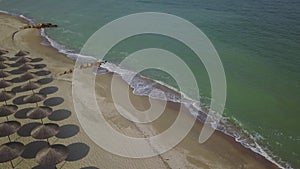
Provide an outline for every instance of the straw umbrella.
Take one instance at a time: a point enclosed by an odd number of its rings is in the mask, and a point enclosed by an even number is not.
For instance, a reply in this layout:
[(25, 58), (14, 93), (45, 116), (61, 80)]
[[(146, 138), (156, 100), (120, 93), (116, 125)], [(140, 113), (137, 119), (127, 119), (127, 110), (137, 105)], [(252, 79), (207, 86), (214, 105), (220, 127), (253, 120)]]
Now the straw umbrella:
[(0, 78), (4, 78), (3, 79), (11, 75), (11, 74), (3, 70), (0, 70)]
[(4, 102), (2, 101), (7, 102), (5, 101), (9, 100), (15, 96), (15, 92), (9, 91), (1, 91), (0, 96), (0, 102)]
[(32, 65), (26, 64), (24, 64), (18, 68), (19, 70), (23, 71), (27, 71), (31, 69), (35, 69), (34, 68)]
[(10, 86), (13, 84), (11, 82), (4, 80), (0, 80), (0, 86), (1, 90), (2, 88), (6, 89), (5, 88)]
[(16, 61), (16, 63), (19, 63), (24, 64), (28, 62), (31, 62), (33, 60), (31, 58), (23, 56), (19, 57)]
[(15, 92), (11, 91), (1, 91), (0, 96), (0, 102), (5, 102), (5, 106), (6, 104), (7, 106), (7, 102), (5, 101), (7, 101), (13, 98), (16, 94)]
[(6, 143), (0, 146), (0, 163), (2, 163), (10, 161), (12, 168), (14, 168), (14, 166), (12, 160), (13, 160), (21, 155), (24, 150), (24, 144), (17, 142), (8, 142), (10, 143)]
[(7, 122), (0, 123), (0, 137), (5, 137), (7, 136), (9, 140), (9, 142), (11, 142), (10, 135), (14, 133), (21, 127), (21, 123), (20, 123), (16, 121), (5, 121)]
[(52, 145), (44, 148), (40, 150), (37, 154), (35, 159), (37, 163), (38, 163), (42, 166), (55, 166), (66, 159), (67, 159), (69, 152), (68, 148), (66, 146), (59, 144), (55, 144), (57, 145)]
[[(21, 86), (21, 90), (23, 91), (27, 91), (32, 90), (34, 94), (34, 92), (33, 90), (40, 88), (41, 85), (35, 82), (32, 82), (30, 81), (26, 84)], [(0, 84), (1, 86), (1, 82)]]
[(7, 54), (8, 52), (9, 51), (0, 49), (0, 55)]
[[(15, 96), (15, 92), (11, 91), (6, 91), (5, 88), (11, 86), (12, 84), (12, 83), (5, 80), (4, 81), (4, 76), (5, 78), (7, 74), (8, 76), (8, 73), (3, 71), (2, 70), (3, 75), (2, 73), (3, 80), (0, 80), (0, 88), (4, 90), (2, 92), (1, 90), (0, 97), (0, 102), (3, 102), (4, 101), (6, 105), (7, 105), (6, 101), (14, 97)], [(0, 71), (0, 75), (1, 77), (1, 73)]]
[(25, 101), (23, 102), (30, 103), (36, 103), (36, 107), (38, 107), (38, 102), (43, 101), (46, 97), (46, 95), (35, 93), (34, 93), (30, 95), (25, 97), (23, 100)]
[(7, 61), (8, 59), (8, 57), (0, 55), (0, 69), (6, 69), (8, 67), (5, 63), (4, 65), (4, 61)]
[(9, 60), (8, 59), (8, 57), (0, 55), (0, 60), (1, 62)]
[(0, 69), (6, 69), (8, 67), (2, 62), (0, 62)]
[[(24, 74), (19, 78), (23, 81), (28, 81), (28, 84), (22, 86), (21, 89), (22, 87), (24, 91), (25, 88), (25, 92), (27, 90), (32, 90), (34, 97), (35, 96), (36, 96), (38, 95), (34, 95), (35, 93), (34, 94), (34, 89), (36, 89), (40, 87), (41, 86), (37, 83), (31, 82), (30, 80), (37, 77), (36, 75), (30, 72), (28, 72)], [(36, 103), (36, 105), (38, 101), (39, 102), (38, 100)]]
[(21, 74), (25, 73), (31, 69), (35, 69), (34, 68), (32, 65), (28, 64), (14, 63), (9, 65), (12, 67), (19, 67), (10, 72), (13, 74)]
[(43, 121), (42, 119), (50, 115), (51, 113), (52, 115), (52, 110), (53, 112), (52, 108), (45, 106), (38, 106), (40, 107), (36, 107), (31, 110), (27, 113), (27, 117), (31, 119), (40, 119), (43, 125)]
[(37, 77), (36, 75), (30, 72), (27, 72), (21, 76), (20, 79), (24, 81), (27, 81)]
[(16, 109), (18, 108), (17, 106), (9, 105), (7, 104), (7, 100), (9, 100), (13, 98), (15, 96), (15, 92), (9, 91), (2, 91), (0, 94), (0, 102), (5, 102), (5, 105), (1, 106), (0, 109), (0, 117), (6, 116), (6, 119), (8, 122), (9, 118), (8, 120), (8, 115), (15, 113)]
[(30, 52), (22, 50), (21, 50), (16, 54), (15, 55), (15, 56), (20, 57), (21, 56), (25, 56), (29, 54)]
[(56, 124), (52, 123), (48, 123), (46, 124), (42, 124), (38, 126), (31, 131), (31, 136), (36, 139), (47, 139), (48, 144), (49, 142), (49, 140), (48, 139), (54, 136), (59, 133), (59, 126)]
[(15, 113), (17, 111), (18, 107), (15, 105), (2, 105), (4, 106), (0, 106), (0, 117), (6, 117), (10, 115)]

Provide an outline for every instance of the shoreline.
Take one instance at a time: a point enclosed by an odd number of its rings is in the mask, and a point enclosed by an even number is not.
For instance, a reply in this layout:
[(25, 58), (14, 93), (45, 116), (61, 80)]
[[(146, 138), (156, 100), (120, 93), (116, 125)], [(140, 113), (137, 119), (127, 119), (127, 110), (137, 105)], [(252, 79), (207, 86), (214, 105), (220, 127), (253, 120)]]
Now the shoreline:
[[(220, 122), (216, 129), (219, 132), (234, 139), (234, 141), (242, 145), (244, 148), (249, 149), (253, 152), (258, 154), (262, 156), (272, 163), (274, 163), (277, 167), (281, 168), (290, 167), (290, 165), (284, 161), (279, 157), (273, 154), (273, 152), (267, 148), (262, 146), (257, 143), (253, 136), (240, 126), (236, 120), (228, 117), (223, 118), (230, 118), (225, 120), (225, 122), (220, 121)], [(46, 34), (45, 30), (40, 30), (40, 35), (42, 40), (41, 44), (55, 49), (60, 53), (73, 60), (76, 60), (78, 54), (71, 51), (67, 49), (62, 45), (53, 40)], [(144, 81), (150, 81), (156, 84), (156, 88), (165, 92), (173, 94), (176, 96), (182, 95), (184, 99), (188, 100), (190, 102), (189, 104), (194, 102), (194, 100), (187, 96), (183, 93), (170, 86), (169, 85), (140, 75), (140, 79)], [(198, 107), (192, 106), (189, 111), (193, 114), (197, 114), (197, 122), (199, 119), (200, 123), (204, 122), (207, 115), (206, 109), (204, 112), (202, 106)], [(26, 18), (25, 16), (21, 15), (7, 13), (8, 15), (12, 15), (21, 18), (30, 23), (34, 23), (33, 19)], [(142, 96), (151, 97), (142, 93), (134, 93), (139, 96)], [(133, 92), (136, 90), (134, 86), (128, 84), (130, 83), (126, 82), (133, 90)], [(183, 103), (182, 101), (170, 100), (179, 104)], [(108, 71), (116, 73), (120, 75), (120, 72), (112, 70)], [(282, 163), (279, 164), (274, 158), (275, 158)], [(159, 100), (162, 98), (157, 98), (153, 98)], [(124, 71), (121, 67), (120, 69)], [(184, 105), (186, 107), (188, 106)], [(232, 121), (233, 119), (234, 123)], [(255, 145), (252, 144), (255, 143)], [(1, 11), (4, 12), (6, 11)]]
[[(266, 159), (262, 156), (257, 154), (251, 150), (244, 147), (239, 143), (234, 140), (235, 139), (219, 131), (216, 131), (214, 135), (215, 139), (221, 141), (226, 142), (226, 146), (229, 147), (234, 147), (235, 151), (234, 149), (235, 154), (244, 153), (248, 154), (247, 158), (252, 159), (251, 162), (254, 159), (260, 162), (256, 165), (258, 166), (262, 165), (267, 167), (276, 168), (273, 163)], [(147, 96), (135, 96), (131, 93), (133, 98), (137, 98), (135, 102), (141, 103), (137, 105), (148, 103), (147, 102), (148, 99)], [(175, 149), (185, 149), (184, 147), (188, 147), (187, 149), (189, 149), (194, 146), (197, 146), (197, 145), (194, 139), (193, 141), (193, 146), (187, 145), (187, 143), (183, 143), (186, 141), (184, 141), (178, 145)], [(195, 159), (195, 157), (190, 157), (188, 161), (194, 161), (191, 163), (195, 163), (200, 166), (202, 165), (205, 166), (202, 160), (199, 164), (199, 159)], [(41, 44), (43, 37), (38, 32), (38, 36), (33, 39), (29, 40), (31, 41), (35, 41), (34, 43), (40, 42)], [(198, 122), (196, 123), (193, 130), (194, 131), (193, 135), (199, 131), (201, 131), (199, 129), (203, 125)], [(176, 110), (177, 105), (181, 105), (178, 103), (169, 103), (170, 105), (168, 106), (169, 110), (167, 111)], [(55, 57), (59, 60), (72, 60), (69, 58), (64, 54), (58, 54), (60, 55)], [(156, 123), (154, 122), (153, 126), (157, 128), (157, 130), (160, 130), (162, 125), (166, 125), (167, 124), (162, 124), (158, 122)], [(49, 50), (56, 50), (53, 53), (59, 53), (59, 50), (54, 48), (50, 46), (46, 46), (42, 48), (49, 48)], [(108, 93), (102, 91), (102, 96), (100, 91), (100, 97), (105, 97), (107, 98)], [(52, 70), (51, 70), (55, 75), (60, 72), (61, 69), (54, 69)], [(99, 77), (110, 79), (109, 75), (99, 75)], [(173, 114), (169, 113), (168, 118), (170, 117), (174, 118), (175, 113), (173, 111)], [(26, 22), (23, 18), (19, 18), (16, 16), (12, 16), (19, 19), (20, 19), (21, 22)], [(100, 84), (103, 83), (101, 80), (98, 80), (100, 85), (104, 85), (104, 86), (108, 84)], [(178, 152), (170, 152), (172, 153), (167, 152), (167, 154), (178, 154)], [(213, 144), (213, 145), (217, 143), (217, 140), (216, 142), (211, 142), (206, 144)], [(186, 140), (191, 141), (191, 135), (189, 138), (183, 139)], [(34, 32), (36, 35), (38, 31), (31, 31), (29, 32)], [(55, 64), (52, 64), (53, 68), (57, 66)], [(138, 102), (137, 99), (141, 99), (143, 101)], [(64, 64), (61, 64), (60, 67), (64, 67)], [(211, 149), (208, 147), (204, 147), (208, 150)], [(121, 78), (119, 83), (123, 83)], [(161, 156), (169, 156), (165, 154)], [(167, 120), (163, 120), (164, 123)], [(220, 148), (220, 145), (216, 146)], [(226, 150), (224, 150), (220, 152), (224, 152)], [(49, 60), (54, 60), (53, 58)], [(218, 150), (217, 152), (221, 154)], [(51, 62), (48, 63), (51, 65)], [(122, 85), (126, 86), (126, 84)], [(123, 123), (127, 123), (129, 122), (125, 122)], [(62, 58), (59, 57), (63, 56)], [(74, 61), (70, 61), (73, 62), (74, 64)], [(33, 42), (28, 42), (31, 43)], [(132, 93), (132, 88), (131, 91)]]

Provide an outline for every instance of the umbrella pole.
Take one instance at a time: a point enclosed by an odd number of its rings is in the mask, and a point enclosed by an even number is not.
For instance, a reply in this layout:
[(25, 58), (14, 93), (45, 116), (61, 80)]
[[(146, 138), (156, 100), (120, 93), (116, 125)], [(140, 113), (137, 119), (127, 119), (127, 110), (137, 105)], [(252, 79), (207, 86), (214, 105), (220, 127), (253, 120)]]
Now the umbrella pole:
[[(30, 80), (28, 80), (28, 85), (30, 85)], [(34, 90), (32, 90), (32, 93), (35, 94)]]
[[(6, 98), (5, 100), (4, 98), (5, 104), (7, 106)], [(6, 116), (7, 121), (9, 121), (8, 116)]]
[(4, 100), (6, 106), (7, 104), (7, 102), (5, 97), (4, 95)]
[(10, 160), (10, 165), (11, 163), (12, 168), (14, 168), (13, 162)]
[(11, 140), (10, 136), (8, 136), (9, 142), (11, 142)]
[(44, 123), (41, 117), (41, 121), (43, 125)]
[[(62, 169), (66, 163), (66, 161), (61, 165), (60, 169)], [(55, 165), (55, 167), (56, 167), (56, 166)]]

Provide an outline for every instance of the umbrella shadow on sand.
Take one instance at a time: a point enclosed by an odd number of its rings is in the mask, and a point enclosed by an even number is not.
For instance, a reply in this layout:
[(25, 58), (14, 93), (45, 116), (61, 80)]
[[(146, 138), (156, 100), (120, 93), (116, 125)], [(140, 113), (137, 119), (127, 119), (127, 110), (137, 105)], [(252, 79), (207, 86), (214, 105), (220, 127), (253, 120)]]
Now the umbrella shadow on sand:
[(42, 85), (48, 84), (52, 82), (53, 80), (53, 78), (47, 77), (48, 78), (44, 78), (37, 80), (37, 84), (38, 83)]
[(48, 116), (48, 119), (52, 121), (61, 121), (66, 119), (71, 116), (71, 112), (68, 110), (64, 109), (61, 109), (53, 111), (51, 115)]
[(66, 161), (70, 162), (73, 161), (77, 161), (82, 159), (87, 156), (88, 152), (89, 152), (90, 148), (89, 146), (83, 143), (74, 143), (67, 146), (67, 147), (69, 151), (69, 154), (66, 160)]
[(80, 130), (78, 126), (76, 125), (70, 124), (66, 124), (68, 125), (64, 125), (59, 128), (59, 133), (57, 134), (56, 135), (57, 138), (64, 139), (72, 137), (79, 133), (79, 129)]
[(39, 62), (43, 60), (43, 58), (34, 58), (30, 61), (33, 63)]
[(20, 119), (26, 119), (27, 118), (27, 114), (30, 110), (34, 109), (30, 107), (28, 108), (26, 108), (18, 110), (14, 115), (15, 118)]
[(27, 71), (16, 69), (9, 72), (13, 75), (17, 75), (25, 73)]
[(43, 166), (39, 165), (32, 168), (33, 169), (58, 169), (54, 166)]
[[(14, 63), (10, 64), (6, 64), (13, 68), (16, 67), (18, 67), (22, 65), (24, 63)], [(11, 58), (11, 60), (12, 60), (12, 59)]]
[(22, 105), (27, 103), (25, 101), (24, 103), (24, 98), (27, 96), (20, 96), (16, 98), (13, 100), (13, 103), (17, 105)]
[(40, 70), (42, 71), (38, 71), (33, 74), (36, 74), (38, 76), (46, 76), (50, 74), (51, 74), (51, 72), (46, 70)]
[(55, 86), (50, 86), (48, 87), (43, 88), (38, 92), (45, 95), (47, 95), (52, 94), (58, 91), (58, 88)]
[(41, 69), (47, 67), (47, 65), (45, 64), (36, 64), (32, 65), (34, 68), (35, 69)]
[(64, 99), (60, 97), (51, 97), (53, 98), (49, 98), (44, 101), (43, 104), (46, 106), (52, 107), (57, 106), (63, 103), (64, 101)]

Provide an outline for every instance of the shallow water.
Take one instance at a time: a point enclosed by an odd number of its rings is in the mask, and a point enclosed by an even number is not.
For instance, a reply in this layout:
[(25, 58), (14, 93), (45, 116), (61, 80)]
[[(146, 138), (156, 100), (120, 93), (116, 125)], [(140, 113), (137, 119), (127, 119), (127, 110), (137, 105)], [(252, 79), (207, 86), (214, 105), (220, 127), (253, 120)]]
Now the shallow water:
[[(18, 0), (1, 0), (0, 9), (14, 13), (22, 14), (38, 22), (51, 22), (59, 25), (59, 28), (48, 30), (47, 34), (53, 39), (67, 48), (78, 52), (87, 39), (102, 26), (115, 19), (132, 13), (149, 11), (170, 13), (188, 20), (200, 28), (212, 41), (222, 60), (227, 78), (228, 91), (225, 115), (236, 120), (244, 129), (257, 139), (259, 144), (271, 150), (270, 154), (278, 156), (275, 160), (281, 163), (281, 159), (296, 168), (300, 168), (300, 136), (298, 130), (300, 126), (298, 121), (300, 117), (300, 62), (300, 2), (296, 0), (259, 0), (252, 1), (240, 0), (227, 0), (221, 1), (195, 0), (186, 1), (182, 0), (167, 1), (151, 0), (129, 0), (125, 2), (120, 0), (114, 0), (107, 2), (96, 0), (85, 1), (81, 0), (45, 0), (41, 1), (33, 0), (22, 1)], [(196, 60), (191, 51), (179, 42), (170, 39), (152, 35), (134, 37), (122, 42), (112, 49), (106, 60), (116, 64), (129, 54), (137, 50), (150, 47), (155, 47), (167, 49), (182, 57), (189, 65), (197, 76), (203, 103), (209, 103), (210, 91), (210, 86), (207, 74), (201, 62)], [(175, 81), (166, 74), (151, 70), (143, 74), (147, 76), (176, 87)], [(192, 92), (187, 94), (192, 96)]]

